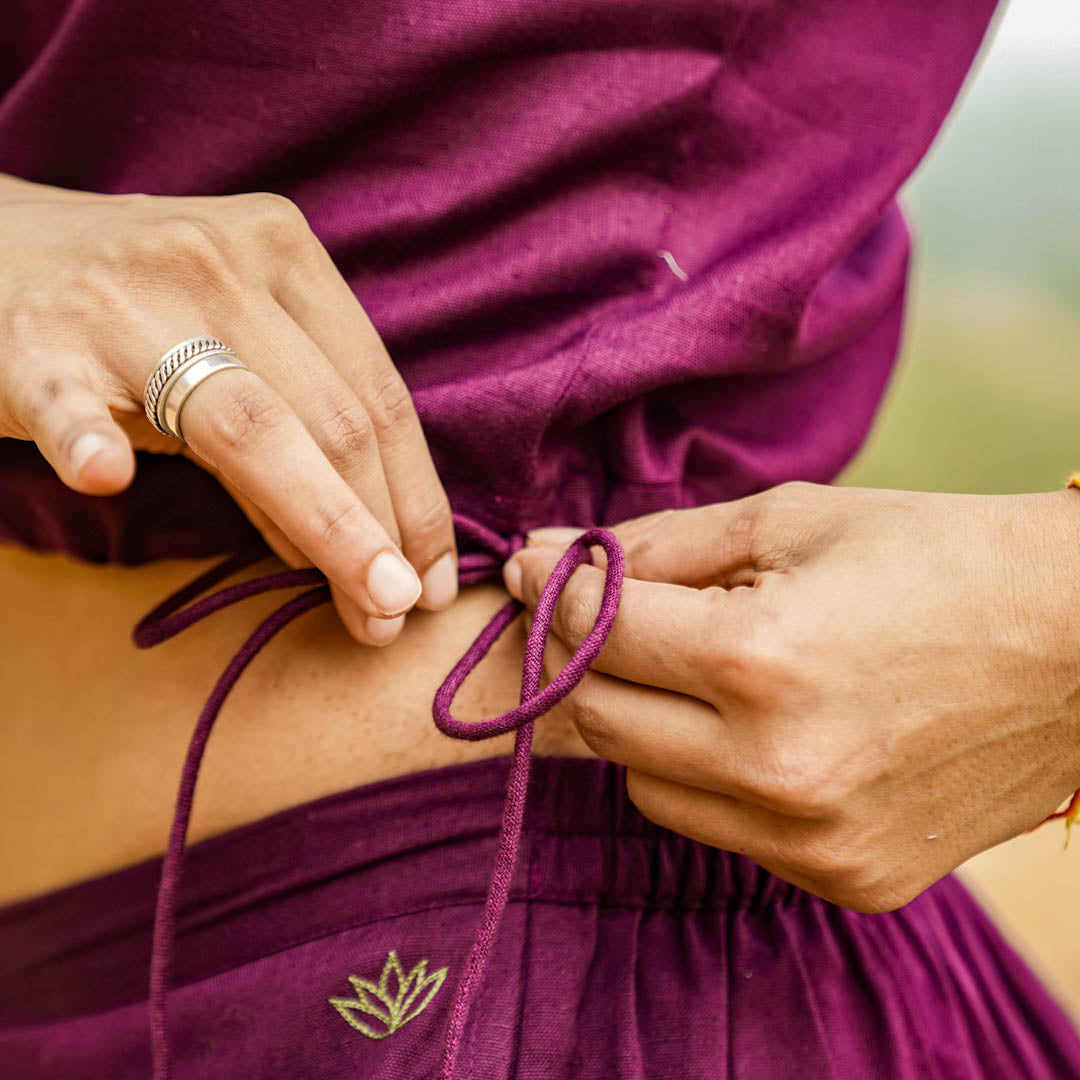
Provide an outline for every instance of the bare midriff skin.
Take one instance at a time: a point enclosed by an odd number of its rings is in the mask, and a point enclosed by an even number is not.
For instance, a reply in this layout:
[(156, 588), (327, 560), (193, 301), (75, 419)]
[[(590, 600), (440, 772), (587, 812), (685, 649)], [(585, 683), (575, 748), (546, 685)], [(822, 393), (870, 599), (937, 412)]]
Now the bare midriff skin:
[[(217, 677), (258, 621), (292, 594), (280, 592), (252, 598), (207, 618), (169, 641), (142, 652), (131, 643), (132, 626), (164, 597), (218, 560), (158, 562), (138, 567), (94, 566), (61, 557), (0, 546), (0, 595), (4, 598), (0, 641), (0, 903), (29, 897), (138, 862), (164, 850), (184, 752), (197, 716)], [(451, 740), (436, 731), (430, 716), (436, 687), (507, 596), (497, 584), (466, 587), (453, 607), (439, 613), (411, 612), (398, 642), (379, 650), (352, 641), (331, 604), (306, 613), (278, 634), (255, 658), (222, 708), (200, 772), (189, 841), (197, 841), (315, 798), (391, 777), (510, 752), (512, 736), (476, 743)], [(477, 720), (517, 704), (524, 631), (521, 618), (509, 628), (459, 694), (454, 715)], [(535, 749), (540, 754), (592, 756), (567, 718), (556, 711), (537, 722)], [(281, 567), (269, 558), (251, 576)]]

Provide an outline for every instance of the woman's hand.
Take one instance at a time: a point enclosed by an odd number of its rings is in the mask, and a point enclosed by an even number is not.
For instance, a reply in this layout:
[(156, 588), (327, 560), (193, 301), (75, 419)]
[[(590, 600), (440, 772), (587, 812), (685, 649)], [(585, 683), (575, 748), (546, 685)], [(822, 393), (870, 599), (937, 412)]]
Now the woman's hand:
[[(638, 518), (614, 529), (627, 551), (627, 577), (613, 630), (592, 671), (564, 703), (588, 745), (601, 756), (626, 765), (629, 797), (653, 821), (720, 848), (745, 853), (771, 872), (834, 902), (863, 911), (888, 911), (908, 901), (967, 858), (1041, 822), (1080, 782), (1080, 491), (1001, 497), (924, 494), (789, 484), (741, 501)], [(557, 671), (588, 630), (599, 607), (603, 574), (596, 566), (577, 569), (559, 603), (546, 663)], [(507, 587), (531, 608), (573, 530), (540, 530), (506, 568)]]
[[(88, 494), (114, 494), (128, 485), (134, 472), (133, 448), (184, 453), (217, 476), (279, 555), (293, 566), (314, 564), (330, 578), (337, 607), (353, 636), (368, 644), (385, 644), (399, 634), (405, 612), (418, 601), (431, 610), (448, 606), (457, 592), (456, 556), (449, 504), (436, 473), (410, 396), (370, 321), (294, 204), (272, 193), (189, 198), (81, 193), (0, 177), (0, 336), (0, 435), (34, 440), (66, 485)], [(143, 416), (143, 385), (167, 348), (198, 334), (215, 336), (234, 348), (248, 370), (226, 370), (197, 387), (184, 407), (185, 445), (157, 433)]]

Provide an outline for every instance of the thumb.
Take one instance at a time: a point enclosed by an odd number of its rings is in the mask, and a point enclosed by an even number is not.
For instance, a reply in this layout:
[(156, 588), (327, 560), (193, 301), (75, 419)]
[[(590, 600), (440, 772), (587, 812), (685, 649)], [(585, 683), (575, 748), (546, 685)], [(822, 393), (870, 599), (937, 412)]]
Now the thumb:
[[(759, 574), (797, 565), (832, 519), (831, 508), (837, 492), (828, 486), (793, 481), (741, 499), (684, 510), (666, 510), (632, 519), (611, 527), (626, 552), (626, 575), (641, 580), (695, 587), (752, 585)], [(542, 529), (529, 533), (529, 545), (556, 544), (562, 549), (582, 530)], [(517, 571), (511, 570), (504, 576), (508, 583), (518, 581)], [(594, 562), (603, 566), (603, 552), (594, 548)]]

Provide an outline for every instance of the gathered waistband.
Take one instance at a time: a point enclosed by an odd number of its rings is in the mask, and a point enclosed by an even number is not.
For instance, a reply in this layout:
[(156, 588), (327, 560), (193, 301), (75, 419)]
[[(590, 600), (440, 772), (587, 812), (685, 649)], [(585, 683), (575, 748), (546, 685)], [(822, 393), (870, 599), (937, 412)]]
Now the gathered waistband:
[[(304, 804), (189, 847), (179, 906), (180, 943), (174, 985), (180, 985), (322, 936), (425, 909), (481, 903), (489, 888), (493, 854), (502, 818), (508, 759), (494, 758), (381, 781)], [(648, 822), (628, 801), (622, 767), (590, 759), (536, 758), (533, 765), (522, 845), (510, 900), (653, 909), (750, 908), (802, 902), (810, 895), (760, 869), (747, 858), (709, 848)], [(0, 1023), (37, 1021), (109, 1008), (144, 999), (160, 859), (156, 859), (0, 909)]]

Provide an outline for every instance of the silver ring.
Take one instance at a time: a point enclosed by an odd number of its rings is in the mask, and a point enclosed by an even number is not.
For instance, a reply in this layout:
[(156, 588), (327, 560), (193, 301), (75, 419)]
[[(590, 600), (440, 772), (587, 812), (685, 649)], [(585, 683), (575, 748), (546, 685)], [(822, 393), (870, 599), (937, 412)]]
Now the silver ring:
[(177, 438), (183, 440), (181, 425), (181, 411), (191, 392), (204, 380), (217, 372), (231, 368), (246, 368), (232, 354), (220, 353), (203, 354), (181, 368), (163, 389), (158, 406), (163, 428)]
[[(144, 407), (149, 421), (160, 433), (181, 439), (179, 424), (180, 409), (197, 384), (210, 375), (230, 367), (245, 367), (235, 357), (235, 351), (214, 337), (202, 336), (183, 341), (169, 350), (161, 359), (148, 379), (144, 391)], [(205, 365), (200, 362), (215, 357), (213, 364)]]

